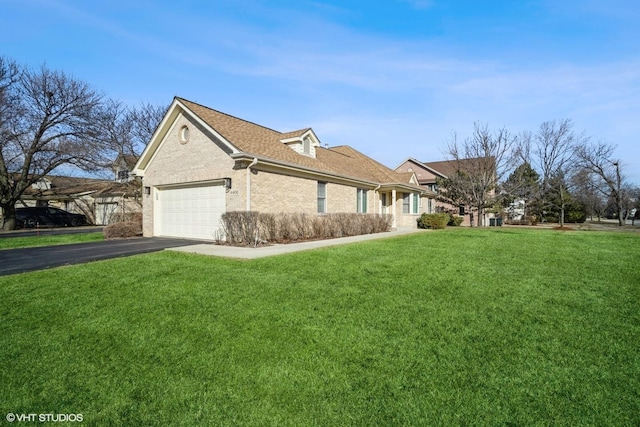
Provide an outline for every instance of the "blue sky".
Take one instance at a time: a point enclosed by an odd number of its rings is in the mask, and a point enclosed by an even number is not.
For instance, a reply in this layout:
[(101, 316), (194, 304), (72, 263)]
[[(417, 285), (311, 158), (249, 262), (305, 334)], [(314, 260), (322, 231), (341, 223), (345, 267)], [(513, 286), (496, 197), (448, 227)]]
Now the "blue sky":
[(472, 133), (474, 121), (515, 132), (535, 131), (544, 120), (573, 119), (576, 131), (617, 146), (616, 154), (622, 161), (626, 177), (640, 185), (640, 4), (635, 0), (491, 0), (381, 0), (377, 1), (299, 0), (188, 0), (177, 1), (124, 0), (1, 0), (0, 54), (34, 67), (43, 63), (84, 80), (109, 96), (130, 104), (149, 103), (168, 105), (176, 95), (280, 131), (312, 127), (324, 144), (336, 145), (348, 144), (392, 168), (408, 157), (424, 161), (444, 160), (444, 149), (454, 132), (462, 139)]

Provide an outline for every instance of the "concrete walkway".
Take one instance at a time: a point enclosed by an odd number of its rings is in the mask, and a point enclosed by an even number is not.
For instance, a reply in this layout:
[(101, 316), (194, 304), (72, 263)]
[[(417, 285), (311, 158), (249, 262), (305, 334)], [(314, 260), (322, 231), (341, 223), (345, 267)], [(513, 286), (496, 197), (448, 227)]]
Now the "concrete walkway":
[(269, 246), (255, 247), (241, 247), (211, 244), (199, 244), (180, 247), (168, 248), (166, 250), (230, 258), (243, 259), (253, 259), (296, 252), (351, 243), (395, 237), (410, 234), (426, 232), (428, 230), (407, 228), (401, 228), (389, 232), (339, 238), (287, 244), (276, 244)]

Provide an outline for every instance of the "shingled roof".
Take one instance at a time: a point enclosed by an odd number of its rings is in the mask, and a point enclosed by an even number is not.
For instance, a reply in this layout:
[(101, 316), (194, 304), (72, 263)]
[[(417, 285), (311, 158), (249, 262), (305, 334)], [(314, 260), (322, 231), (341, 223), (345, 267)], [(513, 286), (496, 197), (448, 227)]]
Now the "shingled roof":
[(483, 167), (489, 161), (495, 162), (495, 158), (491, 157), (481, 157), (477, 158), (471, 158), (455, 160), (428, 162), (422, 163), (426, 166), (438, 172), (446, 177), (455, 175), (460, 170), (472, 170), (477, 168), (478, 166)]
[(247, 155), (289, 164), (305, 169), (333, 174), (348, 178), (366, 181), (373, 183), (410, 185), (411, 174), (396, 172), (349, 146), (339, 146), (331, 148), (316, 147), (316, 157), (302, 155), (286, 145), (282, 141), (290, 138), (301, 137), (312, 129), (308, 128), (284, 133), (232, 116), (181, 98), (175, 99), (187, 108), (201, 120), (217, 132), (240, 152)]
[(69, 199), (80, 196), (84, 194), (90, 194), (94, 196), (100, 195), (104, 196), (113, 194), (130, 196), (136, 193), (136, 188), (134, 184), (114, 182), (116, 181), (88, 178), (49, 175), (44, 178), (50, 182), (50, 188), (38, 188), (35, 184), (29, 187), (24, 191), (24, 196), (28, 198), (69, 198)]

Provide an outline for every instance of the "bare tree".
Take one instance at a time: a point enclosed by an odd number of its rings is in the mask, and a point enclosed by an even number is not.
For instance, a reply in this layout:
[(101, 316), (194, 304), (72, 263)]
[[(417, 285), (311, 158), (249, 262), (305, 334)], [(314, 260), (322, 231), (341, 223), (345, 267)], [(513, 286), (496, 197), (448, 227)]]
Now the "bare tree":
[(615, 146), (602, 142), (595, 144), (582, 144), (577, 147), (576, 153), (580, 166), (584, 168), (588, 173), (595, 188), (612, 201), (618, 220), (620, 226), (624, 225), (624, 214), (627, 203), (626, 202), (625, 179), (621, 172), (621, 164), (620, 160), (614, 157)]
[(9, 172), (15, 163), (15, 159), (19, 156), (19, 151), (16, 145), (16, 139), (15, 130), (17, 127), (17, 116), (25, 113), (18, 102), (17, 92), (15, 88), (20, 78), (20, 70), (17, 64), (13, 61), (0, 56), (0, 211), (3, 220), (1, 225), (4, 225), (6, 215), (5, 210), (5, 206), (2, 202), (10, 198), (12, 179)]
[(86, 169), (94, 169), (101, 146), (97, 143), (96, 114), (103, 98), (87, 84), (58, 71), (53, 71), (44, 66), (37, 69), (21, 69), (7, 60), (1, 60), (0, 67), (3, 80), (0, 98), (0, 139), (0, 206), (4, 213), (3, 229), (15, 229), (15, 205), (27, 188), (57, 168), (63, 165), (73, 165)]
[(111, 172), (114, 162), (123, 156), (137, 158), (151, 138), (156, 128), (164, 116), (166, 108), (162, 106), (156, 106), (149, 104), (142, 104), (138, 107), (129, 107), (118, 101), (110, 99), (104, 102), (99, 111), (97, 125), (99, 129), (100, 153), (100, 165), (102, 173)]
[(571, 182), (570, 178), (574, 172), (576, 164), (574, 156), (575, 148), (578, 144), (586, 142), (587, 138), (582, 135), (577, 135), (573, 130), (573, 125), (570, 119), (563, 119), (558, 121), (548, 121), (541, 124), (537, 133), (526, 138), (522, 138), (518, 152), (520, 157), (531, 165), (539, 174), (542, 179), (539, 198), (543, 209), (552, 207), (559, 210), (559, 220), (560, 226), (564, 225), (565, 210), (570, 198), (569, 190)]
[(572, 178), (576, 195), (578, 201), (584, 205), (587, 215), (593, 219), (594, 214), (599, 222), (605, 214), (607, 205), (606, 203), (607, 199), (606, 195), (601, 192), (598, 187), (593, 181), (591, 173), (584, 169), (579, 169), (577, 172)]
[(463, 142), (457, 141), (456, 135), (447, 147), (447, 154), (455, 166), (455, 173), (444, 182), (445, 192), (457, 195), (458, 201), (467, 201), (477, 212), (478, 226), (484, 225), (484, 213), (486, 208), (494, 205), (499, 195), (496, 190), (499, 183), (512, 166), (512, 151), (517, 139), (504, 128), (491, 132), (487, 126), (474, 122), (474, 133)]
[(135, 153), (140, 154), (152, 137), (157, 128), (164, 117), (168, 107), (167, 105), (155, 105), (148, 103), (143, 103), (137, 107), (130, 109), (130, 114), (134, 124), (133, 130), (134, 138), (136, 142)]

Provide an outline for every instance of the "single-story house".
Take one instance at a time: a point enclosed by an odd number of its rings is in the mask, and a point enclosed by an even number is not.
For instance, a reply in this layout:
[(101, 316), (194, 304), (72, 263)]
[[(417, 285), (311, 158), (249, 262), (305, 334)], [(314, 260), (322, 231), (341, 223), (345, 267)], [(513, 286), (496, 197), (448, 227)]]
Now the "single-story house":
[(143, 180), (143, 232), (145, 236), (169, 236), (211, 240), (221, 237), (221, 215), (228, 211), (252, 211), (272, 213), (303, 213), (320, 215), (330, 213), (391, 214), (394, 227), (407, 226), (416, 227), (416, 218), (428, 209), (435, 194), (420, 186), (414, 173), (398, 173), (349, 146), (325, 147), (311, 128), (283, 133), (212, 109), (176, 96), (132, 172)]
[(30, 186), (23, 194), (16, 207), (37, 206), (50, 206), (59, 208), (70, 212), (84, 214), (93, 225), (105, 225), (124, 220), (129, 220), (138, 216), (142, 210), (139, 185), (135, 181), (121, 182), (100, 179), (51, 175), (41, 179)]

